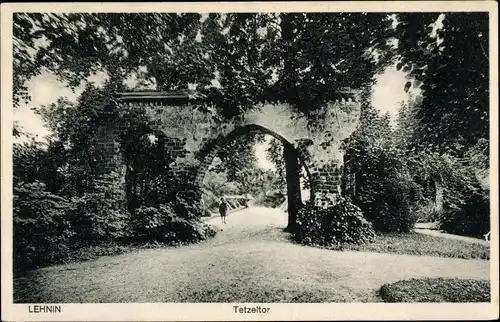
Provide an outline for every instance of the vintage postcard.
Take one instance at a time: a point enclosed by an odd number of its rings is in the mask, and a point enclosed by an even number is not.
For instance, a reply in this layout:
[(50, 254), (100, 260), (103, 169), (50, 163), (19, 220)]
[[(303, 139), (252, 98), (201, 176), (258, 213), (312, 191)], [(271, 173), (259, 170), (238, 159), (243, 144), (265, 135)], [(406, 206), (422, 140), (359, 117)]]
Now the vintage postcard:
[(276, 320), (469, 320), (498, 318), (498, 4), (493, 1), (328, 2), (3, 3), (1, 7), (1, 47), (2, 321), (201, 321)]

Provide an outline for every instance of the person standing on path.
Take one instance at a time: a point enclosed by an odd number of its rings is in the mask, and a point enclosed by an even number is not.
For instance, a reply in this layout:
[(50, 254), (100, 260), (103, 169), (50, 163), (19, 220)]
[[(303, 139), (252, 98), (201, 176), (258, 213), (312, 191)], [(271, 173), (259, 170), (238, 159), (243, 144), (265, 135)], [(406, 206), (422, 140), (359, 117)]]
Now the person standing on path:
[(219, 210), (221, 218), (222, 223), (225, 224), (226, 224), (226, 220), (228, 208), (228, 206), (224, 199), (225, 198), (221, 198), (221, 201), (219, 206)]

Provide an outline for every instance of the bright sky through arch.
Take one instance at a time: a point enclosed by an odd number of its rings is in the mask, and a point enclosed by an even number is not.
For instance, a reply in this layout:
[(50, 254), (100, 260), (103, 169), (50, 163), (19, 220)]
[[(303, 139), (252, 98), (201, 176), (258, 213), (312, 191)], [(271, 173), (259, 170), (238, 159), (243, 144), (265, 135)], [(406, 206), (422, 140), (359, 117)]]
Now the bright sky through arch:
[(272, 136), (266, 134), (264, 142), (255, 144), (254, 147), (255, 154), (257, 158), (259, 167), (260, 167), (266, 170), (275, 169), (275, 168), (272, 162), (268, 159), (266, 150), (268, 149), (270, 140), (272, 139)]

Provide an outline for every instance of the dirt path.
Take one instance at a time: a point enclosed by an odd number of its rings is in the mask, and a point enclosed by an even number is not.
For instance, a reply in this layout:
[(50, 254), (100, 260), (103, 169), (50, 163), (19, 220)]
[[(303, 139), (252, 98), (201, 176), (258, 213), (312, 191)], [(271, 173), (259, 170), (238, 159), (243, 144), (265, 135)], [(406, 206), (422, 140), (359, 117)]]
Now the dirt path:
[(92, 302), (97, 303), (110, 302), (380, 302), (377, 293), (382, 284), (408, 278), (429, 276), (442, 277), (489, 278), (489, 261), (357, 252), (338, 252), (297, 245), (290, 242), (282, 229), (286, 224), (286, 215), (277, 209), (250, 208), (228, 216), (228, 225), (221, 225), (219, 217), (207, 220), (223, 229), (214, 239), (199, 244), (178, 248), (144, 250), (116, 256), (103, 257), (92, 261), (55, 266), (32, 271), (27, 277), (15, 279), (15, 302)]

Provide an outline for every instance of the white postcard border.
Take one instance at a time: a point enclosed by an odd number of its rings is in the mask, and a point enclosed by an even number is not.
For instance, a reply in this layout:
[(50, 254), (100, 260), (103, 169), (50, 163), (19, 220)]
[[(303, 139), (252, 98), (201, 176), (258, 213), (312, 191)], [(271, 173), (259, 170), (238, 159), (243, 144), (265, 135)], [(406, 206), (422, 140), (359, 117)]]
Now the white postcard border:
[[(1, 53), (2, 71), (1, 94), (2, 103), (1, 116), (1, 153), (2, 157), (1, 168), (2, 214), (1, 219), (2, 243), (1, 247), (2, 255), (2, 321), (65, 321), (76, 320), (99, 321), (134, 320), (191, 320), (195, 321), (230, 320), (381, 320), (429, 319), (442, 320), (468, 319), (473, 320), (498, 318), (499, 311), (498, 288), (498, 97), (498, 4), (494, 1), (390, 1), (352, 2), (238, 2), (224, 3), (220, 2), (144, 3), (9, 3), (1, 5), (1, 32), (2, 42)], [(28, 312), (29, 304), (13, 304), (12, 245), (12, 66), (12, 12), (29, 12), (154, 12), (261, 12), (265, 11), (294, 12), (348, 12), (417, 12), (488, 11), (490, 15), (490, 159), (491, 191), (491, 282), (492, 302), (484, 304), (412, 304), (408, 303), (392, 304), (381, 303), (313, 304), (303, 304), (259, 303), (254, 305), (272, 308), (268, 314), (234, 314), (234, 305), (254, 306), (249, 303), (208, 303), (140, 303), (112, 304), (61, 304), (62, 312), (55, 314), (36, 314)]]

